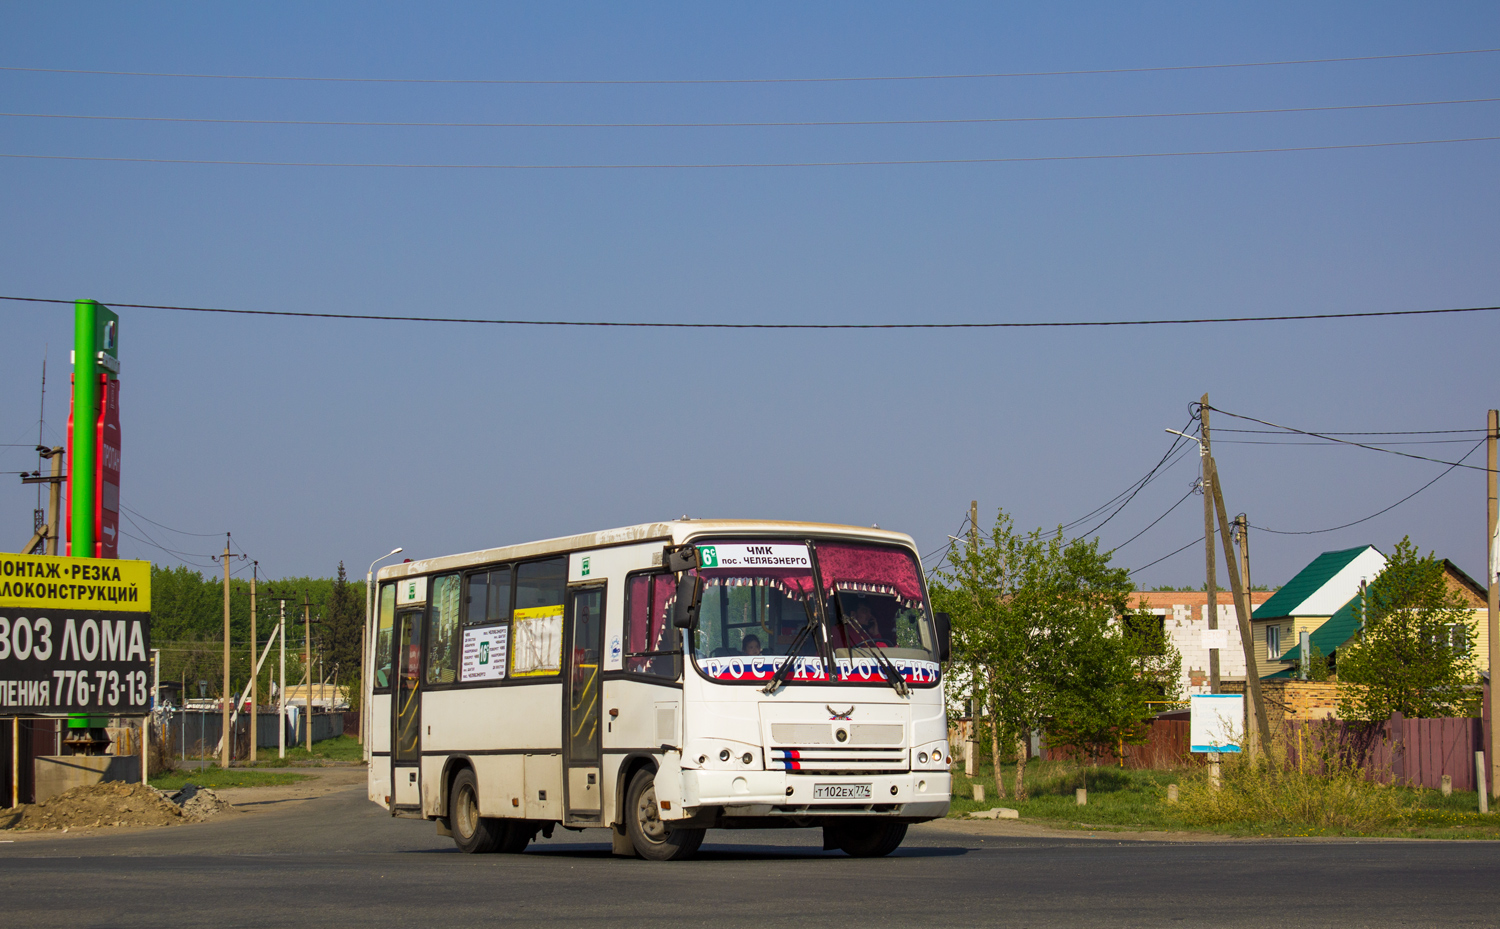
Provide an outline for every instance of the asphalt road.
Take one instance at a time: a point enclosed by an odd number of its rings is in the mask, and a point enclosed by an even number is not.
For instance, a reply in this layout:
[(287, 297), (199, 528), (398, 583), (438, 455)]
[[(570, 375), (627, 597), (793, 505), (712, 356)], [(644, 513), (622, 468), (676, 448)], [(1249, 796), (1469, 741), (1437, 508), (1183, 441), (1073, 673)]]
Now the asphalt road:
[(521, 855), (464, 856), (429, 823), (391, 819), (351, 787), (320, 796), (262, 802), (227, 820), (178, 827), (49, 837), (23, 836), (0, 845), (0, 924), (8, 927), (263, 926), (455, 927), (504, 925), (921, 927), (932, 926), (1492, 926), (1500, 925), (1500, 843), (1274, 841), (1156, 842), (1067, 836), (1023, 837), (976, 833), (938, 824), (914, 828), (895, 856), (861, 861), (821, 850), (821, 834), (814, 830), (711, 832), (698, 861), (661, 863), (612, 858), (603, 831), (558, 832)]

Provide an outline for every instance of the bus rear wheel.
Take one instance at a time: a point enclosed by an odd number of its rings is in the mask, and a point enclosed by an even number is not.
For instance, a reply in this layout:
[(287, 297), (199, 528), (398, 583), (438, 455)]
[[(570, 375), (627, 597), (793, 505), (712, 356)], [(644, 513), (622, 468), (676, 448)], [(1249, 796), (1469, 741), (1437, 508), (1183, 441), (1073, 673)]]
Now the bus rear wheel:
[(704, 838), (706, 829), (676, 827), (660, 818), (654, 786), (654, 772), (643, 768), (633, 776), (627, 789), (625, 814), (627, 833), (636, 852), (643, 859), (658, 861), (683, 860), (695, 855)]
[(450, 790), (449, 823), (455, 843), (461, 851), (471, 854), (491, 853), (501, 846), (501, 841), (506, 831), (503, 822), (480, 816), (477, 795), (477, 780), (472, 770), (466, 768), (457, 774)]
[(853, 857), (882, 857), (890, 854), (902, 843), (907, 831), (907, 823), (895, 823), (880, 819), (853, 819), (824, 826), (826, 846), (836, 847)]

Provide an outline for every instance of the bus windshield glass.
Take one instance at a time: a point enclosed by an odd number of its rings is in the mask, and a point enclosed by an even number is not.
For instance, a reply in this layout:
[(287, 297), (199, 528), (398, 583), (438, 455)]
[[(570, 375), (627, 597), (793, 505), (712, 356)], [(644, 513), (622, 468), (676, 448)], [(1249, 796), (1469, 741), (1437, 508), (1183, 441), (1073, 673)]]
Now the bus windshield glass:
[[(821, 541), (815, 544), (776, 542), (699, 543), (699, 575), (704, 581), (704, 593), (693, 637), (694, 660), (703, 675), (718, 681), (768, 681), (790, 657), (796, 664), (783, 678), (789, 683), (889, 683), (888, 668), (912, 684), (936, 683), (938, 674), (934, 638), (916, 559), (902, 548)], [(815, 591), (812, 559), (816, 558), (823, 589)], [(828, 674), (831, 657), (835, 673)], [(821, 598), (821, 614), (814, 600)]]

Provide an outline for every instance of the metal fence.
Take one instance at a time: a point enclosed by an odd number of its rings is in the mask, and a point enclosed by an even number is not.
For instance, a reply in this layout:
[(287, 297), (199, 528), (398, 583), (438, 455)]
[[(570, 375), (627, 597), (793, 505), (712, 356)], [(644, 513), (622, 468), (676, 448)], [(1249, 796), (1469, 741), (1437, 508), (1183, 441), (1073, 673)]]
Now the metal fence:
[[(172, 757), (186, 759), (214, 757), (221, 738), (223, 721), (221, 713), (213, 710), (170, 709), (161, 711), (159, 719), (164, 727), (165, 742)], [(286, 746), (292, 748), (305, 744), (307, 720), (306, 712), (297, 713), (294, 720), (273, 711), (256, 713), (255, 730), (256, 744), (259, 749), (278, 748), (280, 735), (279, 730), (284, 729)], [(314, 712), (311, 724), (313, 741), (318, 742), (345, 734), (344, 714), (340, 712)], [(231, 753), (234, 758), (247, 758), (251, 728), (249, 714), (241, 713), (234, 721)]]

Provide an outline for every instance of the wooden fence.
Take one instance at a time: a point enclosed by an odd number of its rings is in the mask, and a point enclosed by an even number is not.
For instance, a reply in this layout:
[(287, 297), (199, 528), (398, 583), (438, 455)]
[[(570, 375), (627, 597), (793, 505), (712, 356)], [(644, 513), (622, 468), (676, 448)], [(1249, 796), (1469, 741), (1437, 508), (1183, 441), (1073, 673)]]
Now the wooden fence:
[[(1360, 766), (1370, 780), (1438, 789), (1444, 774), (1451, 777), (1454, 790), (1471, 791), (1476, 789), (1474, 755), (1486, 746), (1484, 719), (1474, 718), (1407, 719), (1398, 714), (1385, 722), (1367, 725), (1334, 719), (1286, 721), (1276, 736), (1285, 740), (1290, 762), (1305, 758), (1311, 763), (1327, 756)], [(1124, 746), (1123, 767), (1139, 769), (1169, 769), (1202, 763), (1204, 756), (1189, 752), (1189, 721), (1175, 719), (1152, 720), (1146, 740), (1141, 744)], [(1077, 753), (1070, 749), (1047, 746), (1043, 756), (1050, 760), (1077, 759)], [(1112, 756), (1092, 760), (1101, 765), (1119, 765), (1120, 760)]]

